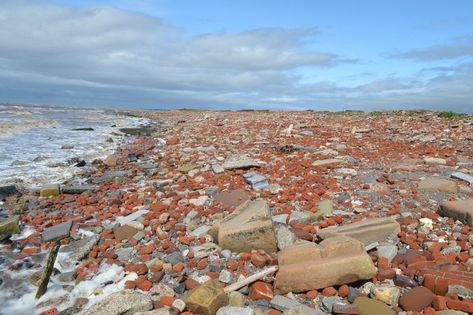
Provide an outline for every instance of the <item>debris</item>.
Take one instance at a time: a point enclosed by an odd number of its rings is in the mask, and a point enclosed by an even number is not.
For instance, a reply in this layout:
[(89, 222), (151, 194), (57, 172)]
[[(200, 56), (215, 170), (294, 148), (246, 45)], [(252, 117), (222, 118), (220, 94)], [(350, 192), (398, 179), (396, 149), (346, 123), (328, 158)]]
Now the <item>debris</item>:
[(244, 176), (246, 182), (251, 185), (252, 189), (257, 190), (259, 190), (267, 187), (269, 184), (266, 178), (265, 177), (253, 172), (250, 172), (243, 175), (243, 178)]

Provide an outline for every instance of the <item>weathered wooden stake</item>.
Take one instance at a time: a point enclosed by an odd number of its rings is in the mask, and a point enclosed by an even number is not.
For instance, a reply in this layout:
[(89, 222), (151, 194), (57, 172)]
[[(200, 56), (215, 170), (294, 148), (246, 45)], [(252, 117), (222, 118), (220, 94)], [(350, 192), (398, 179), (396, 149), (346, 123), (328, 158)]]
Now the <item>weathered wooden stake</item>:
[(50, 277), (54, 268), (55, 261), (61, 244), (59, 241), (56, 241), (55, 245), (51, 250), (48, 256), (47, 261), (44, 272), (43, 273), (41, 277), (40, 281), (36, 294), (36, 299), (39, 299), (46, 292)]

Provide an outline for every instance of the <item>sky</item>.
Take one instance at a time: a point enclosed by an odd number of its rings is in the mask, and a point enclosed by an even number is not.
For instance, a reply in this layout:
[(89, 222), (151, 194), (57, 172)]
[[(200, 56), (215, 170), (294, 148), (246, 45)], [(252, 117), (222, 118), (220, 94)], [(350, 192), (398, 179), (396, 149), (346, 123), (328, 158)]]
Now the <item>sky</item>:
[(165, 109), (169, 108), (262, 109), (302, 110), (378, 110), (425, 109), (473, 112), (473, 1), (376, 0), (288, 1), (127, 0), (0, 0), (0, 101), (9, 102), (60, 105)]

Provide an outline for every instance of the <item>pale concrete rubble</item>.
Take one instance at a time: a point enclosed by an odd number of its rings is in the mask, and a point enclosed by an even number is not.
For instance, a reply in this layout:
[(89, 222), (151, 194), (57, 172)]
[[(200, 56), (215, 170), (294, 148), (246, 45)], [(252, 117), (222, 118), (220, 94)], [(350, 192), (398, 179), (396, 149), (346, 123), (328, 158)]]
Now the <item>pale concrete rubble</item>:
[(287, 248), (281, 252), (279, 259), (280, 270), (277, 274), (275, 282), (275, 289), (277, 293), (302, 292), (352, 282), (363, 279), (369, 279), (375, 275), (376, 269), (371, 259), (366, 253), (363, 245), (358, 241), (352, 238), (344, 236), (338, 236), (329, 238), (323, 241), (318, 245), (307, 242), (303, 242)]
[(397, 235), (400, 231), (400, 225), (394, 217), (388, 217), (386, 218), (381, 218), (369, 219), (362, 221), (336, 227), (331, 227), (319, 230), (317, 236), (323, 239), (335, 236), (347, 236), (358, 240), (366, 246), (376, 242), (380, 242), (384, 241), (391, 236)]

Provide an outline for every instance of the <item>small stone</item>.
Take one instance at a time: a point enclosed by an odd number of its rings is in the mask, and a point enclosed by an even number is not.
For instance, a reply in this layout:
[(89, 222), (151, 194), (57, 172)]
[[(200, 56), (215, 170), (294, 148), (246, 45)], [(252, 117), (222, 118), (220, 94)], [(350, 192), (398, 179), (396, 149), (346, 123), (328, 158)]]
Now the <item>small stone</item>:
[(175, 299), (173, 303), (172, 302), (172, 307), (176, 308), (177, 309), (181, 312), (183, 312), (186, 307), (186, 304), (183, 300), (179, 299)]
[(431, 304), (433, 300), (434, 296), (432, 292), (428, 288), (422, 287), (415, 287), (403, 294), (399, 301), (399, 305), (406, 311), (420, 311)]
[(358, 307), (355, 305), (339, 303), (334, 303), (332, 306), (332, 312), (336, 314), (358, 314)]
[(255, 191), (260, 190), (267, 187), (269, 184), (266, 178), (263, 176), (253, 172), (250, 172), (243, 175), (243, 178), (244, 176), (246, 182), (251, 185), (252, 189), (257, 190)]
[(424, 158), (424, 162), (425, 164), (438, 165), (446, 165), (447, 163), (447, 161), (445, 159), (433, 157), (426, 157)]
[(231, 282), (232, 278), (232, 274), (228, 270), (224, 269), (220, 272), (219, 277), (219, 281), (227, 284)]
[[(276, 233), (277, 245), (280, 250), (282, 250), (293, 245), (296, 241), (296, 237), (294, 233), (290, 231), (286, 224), (282, 224), (278, 223), (274, 225)], [(273, 220), (274, 222), (274, 218), (273, 216)]]
[(167, 255), (164, 259), (165, 261), (173, 265), (173, 266), (177, 264), (178, 263), (184, 263), (185, 261), (185, 259), (181, 252), (177, 251)]
[(225, 170), (221, 165), (217, 164), (212, 164), (212, 170), (214, 173), (215, 174), (220, 174), (225, 172)]

